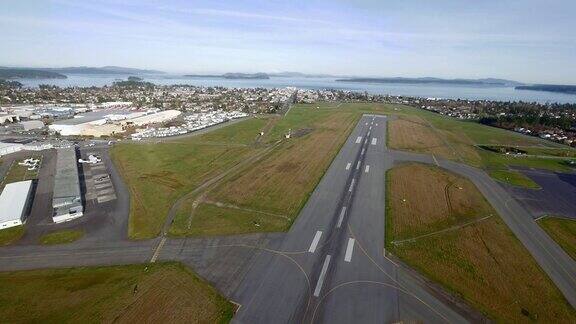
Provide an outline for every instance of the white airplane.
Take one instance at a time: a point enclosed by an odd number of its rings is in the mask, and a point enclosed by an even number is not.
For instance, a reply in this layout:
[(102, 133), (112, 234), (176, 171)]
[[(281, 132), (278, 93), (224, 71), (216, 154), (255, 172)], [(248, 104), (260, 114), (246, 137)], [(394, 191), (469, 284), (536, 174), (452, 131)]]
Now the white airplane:
[(97, 156), (91, 154), (91, 155), (88, 156), (88, 160), (80, 159), (78, 161), (79, 163), (94, 164), (101, 162), (101, 158), (100, 158)]

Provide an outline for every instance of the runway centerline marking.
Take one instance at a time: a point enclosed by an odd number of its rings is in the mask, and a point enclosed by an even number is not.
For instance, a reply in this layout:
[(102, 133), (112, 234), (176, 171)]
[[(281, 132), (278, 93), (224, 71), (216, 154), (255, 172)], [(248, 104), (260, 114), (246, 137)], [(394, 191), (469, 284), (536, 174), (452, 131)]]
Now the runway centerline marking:
[(346, 250), (345, 257), (345, 262), (351, 262), (355, 240), (354, 238), (349, 238)]
[(150, 263), (155, 263), (160, 253), (160, 252), (166, 241), (166, 237), (163, 237), (160, 242), (155, 251), (150, 261)]
[(357, 171), (360, 167), (361, 162), (359, 161), (358, 160), (356, 167), (356, 169)]
[(364, 147), (363, 149), (362, 147), (361, 155), (364, 155), (365, 151)]
[(320, 294), (325, 277), (331, 259), (331, 255), (327, 255), (322, 268), (317, 284), (315, 288), (314, 295), (316, 297), (318, 297)]
[(351, 163), (347, 163), (346, 170), (349, 170), (351, 166)]
[(349, 192), (352, 192), (355, 182), (355, 178), (354, 180), (353, 178), (349, 188)]
[(366, 165), (365, 169), (365, 173), (369, 173), (370, 166), (368, 165)]
[(359, 136), (356, 141), (357, 145), (358, 144), (361, 142), (362, 138), (363, 137)]
[(344, 206), (341, 211), (338, 221), (337, 226), (337, 228), (340, 228), (342, 224), (346, 211), (347, 207)]
[(308, 252), (313, 253), (314, 253), (317, 247), (319, 242), (322, 235), (322, 231), (317, 231), (315, 235), (308, 251)]
[(374, 145), (376, 145), (377, 141), (377, 138), (372, 138), (371, 144)]

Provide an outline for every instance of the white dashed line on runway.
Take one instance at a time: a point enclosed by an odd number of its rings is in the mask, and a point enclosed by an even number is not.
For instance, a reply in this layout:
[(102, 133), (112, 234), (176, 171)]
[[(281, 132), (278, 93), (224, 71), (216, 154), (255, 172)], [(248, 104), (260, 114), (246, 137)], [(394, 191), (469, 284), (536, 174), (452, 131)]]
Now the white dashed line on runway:
[(322, 288), (323, 282), (325, 278), (326, 273), (328, 269), (331, 258), (331, 256), (329, 255), (327, 255), (322, 268), (314, 293), (314, 296), (317, 297), (319, 296)]
[(346, 170), (349, 170), (351, 166), (351, 163), (347, 163)]
[(356, 167), (356, 169), (357, 171), (360, 167), (361, 163), (362, 162), (358, 161)]
[(358, 144), (361, 142), (362, 138), (363, 137), (359, 136), (356, 141), (357, 145)]
[(354, 180), (353, 178), (349, 188), (349, 192), (352, 192), (355, 182), (355, 178)]
[(314, 237), (310, 247), (308, 251), (311, 253), (314, 253), (318, 245), (320, 239), (322, 235), (322, 231), (317, 231)]
[(377, 138), (372, 138), (371, 144), (374, 145), (376, 145), (377, 141)]
[(346, 211), (346, 207), (343, 207), (340, 214), (337, 225), (337, 228), (340, 228), (342, 224)]
[(347, 248), (346, 247), (345, 259), (343, 259), (347, 262), (351, 262), (355, 240), (354, 238), (350, 238), (348, 241)]

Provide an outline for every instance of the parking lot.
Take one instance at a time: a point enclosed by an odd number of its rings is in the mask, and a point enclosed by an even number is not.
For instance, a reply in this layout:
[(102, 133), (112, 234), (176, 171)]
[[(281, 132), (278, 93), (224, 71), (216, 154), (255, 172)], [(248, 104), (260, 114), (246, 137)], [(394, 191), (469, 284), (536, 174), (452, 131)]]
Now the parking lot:
[[(86, 189), (85, 199), (87, 204), (101, 204), (112, 201), (117, 199), (114, 186), (105, 165), (102, 161), (95, 163), (83, 163), (82, 166)], [(88, 160), (88, 157), (91, 155), (99, 157), (98, 152), (89, 150), (82, 154), (82, 159)]]

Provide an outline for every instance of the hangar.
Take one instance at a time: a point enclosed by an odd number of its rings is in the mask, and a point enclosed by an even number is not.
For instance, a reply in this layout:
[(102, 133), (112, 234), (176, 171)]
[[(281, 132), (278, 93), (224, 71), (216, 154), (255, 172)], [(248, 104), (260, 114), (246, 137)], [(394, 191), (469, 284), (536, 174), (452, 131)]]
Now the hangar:
[(7, 184), (0, 195), (0, 230), (20, 225), (22, 225), (26, 220), (27, 211), (31, 201), (30, 197), (32, 190), (32, 180), (24, 181)]
[(65, 222), (83, 216), (83, 209), (82, 200), (78, 170), (76, 152), (75, 148), (62, 148), (57, 150), (56, 168), (56, 172), (54, 176), (54, 185), (52, 206), (54, 210), (53, 217), (53, 222), (58, 223)]

